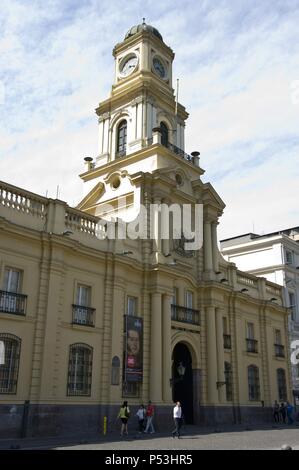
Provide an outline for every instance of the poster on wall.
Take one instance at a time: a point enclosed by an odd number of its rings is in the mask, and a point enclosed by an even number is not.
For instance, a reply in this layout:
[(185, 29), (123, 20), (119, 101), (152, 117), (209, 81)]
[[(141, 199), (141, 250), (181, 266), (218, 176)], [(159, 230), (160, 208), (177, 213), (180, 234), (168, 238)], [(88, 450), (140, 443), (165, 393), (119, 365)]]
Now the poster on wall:
[(133, 316), (125, 315), (125, 343), (124, 358), (125, 362), (124, 373), (124, 381), (128, 383), (133, 382), (141, 382), (143, 378), (143, 319), (139, 317)]

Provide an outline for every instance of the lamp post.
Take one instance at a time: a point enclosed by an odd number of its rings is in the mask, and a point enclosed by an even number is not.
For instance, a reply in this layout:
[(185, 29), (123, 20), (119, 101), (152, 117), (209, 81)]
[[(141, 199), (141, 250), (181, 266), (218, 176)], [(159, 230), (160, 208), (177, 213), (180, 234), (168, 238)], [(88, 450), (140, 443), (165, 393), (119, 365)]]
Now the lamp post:
[(179, 361), (178, 365), (176, 369), (177, 373), (178, 373), (178, 377), (176, 378), (171, 378), (170, 381), (170, 386), (172, 387), (177, 383), (182, 381), (184, 377), (186, 369), (186, 367), (184, 366), (182, 361)]

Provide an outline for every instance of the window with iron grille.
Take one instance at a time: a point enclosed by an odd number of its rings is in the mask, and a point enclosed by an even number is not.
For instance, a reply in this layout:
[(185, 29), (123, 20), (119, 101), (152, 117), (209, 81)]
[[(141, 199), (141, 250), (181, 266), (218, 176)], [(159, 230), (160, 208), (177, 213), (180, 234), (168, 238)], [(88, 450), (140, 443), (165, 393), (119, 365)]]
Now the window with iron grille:
[(140, 384), (136, 382), (125, 383), (124, 381), (123, 386), (122, 397), (139, 397), (140, 395)]
[(260, 399), (260, 389), (259, 374), (259, 370), (257, 366), (253, 365), (252, 365), (248, 367), (248, 380), (249, 400), (252, 401), (259, 401)]
[(93, 348), (85, 344), (76, 343), (70, 346), (69, 364), (68, 371), (68, 382), (67, 391), (69, 396), (91, 396), (92, 368), (92, 364)]
[(232, 368), (230, 363), (226, 362), (225, 363), (225, 371), (224, 371), (226, 386), (226, 400), (228, 401), (232, 401), (233, 397), (233, 392), (232, 373)]
[(111, 377), (111, 385), (119, 385), (120, 379), (120, 360), (118, 356), (114, 356), (112, 360)]
[(121, 156), (126, 154), (127, 138), (127, 122), (128, 121), (125, 120), (121, 121), (117, 129), (117, 153), (120, 157)]
[(279, 369), (277, 369), (277, 378), (278, 392), (278, 396), (280, 401), (287, 401), (287, 392), (286, 377), (285, 370), (281, 368)]
[(0, 364), (0, 394), (16, 394), (17, 390), (18, 375), (19, 367), (20, 355), (21, 343), (21, 339), (14, 335), (3, 333), (0, 336), (0, 340), (4, 345), (4, 364)]

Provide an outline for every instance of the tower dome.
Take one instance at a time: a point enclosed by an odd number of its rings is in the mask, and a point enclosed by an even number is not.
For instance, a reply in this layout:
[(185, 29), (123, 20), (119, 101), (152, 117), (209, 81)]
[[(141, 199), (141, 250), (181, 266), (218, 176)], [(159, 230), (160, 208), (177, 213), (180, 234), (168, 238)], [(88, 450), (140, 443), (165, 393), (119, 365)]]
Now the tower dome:
[(126, 34), (125, 37), (125, 39), (127, 39), (132, 36), (142, 31), (146, 31), (149, 32), (157, 37), (162, 41), (163, 41), (162, 35), (160, 33), (157, 29), (152, 26), (145, 23), (145, 19), (142, 24), (139, 24), (132, 27), (129, 30)]

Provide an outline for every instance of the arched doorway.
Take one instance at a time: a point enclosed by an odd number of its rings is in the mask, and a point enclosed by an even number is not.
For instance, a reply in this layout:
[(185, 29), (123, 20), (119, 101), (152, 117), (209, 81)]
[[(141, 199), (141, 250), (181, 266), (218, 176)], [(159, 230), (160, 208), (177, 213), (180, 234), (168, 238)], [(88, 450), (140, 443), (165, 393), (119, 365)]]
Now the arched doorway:
[(193, 383), (192, 362), (192, 358), (188, 347), (183, 343), (178, 343), (174, 348), (172, 357), (173, 361), (172, 370), (172, 397), (174, 402), (179, 401), (181, 402), (186, 424), (193, 424)]

